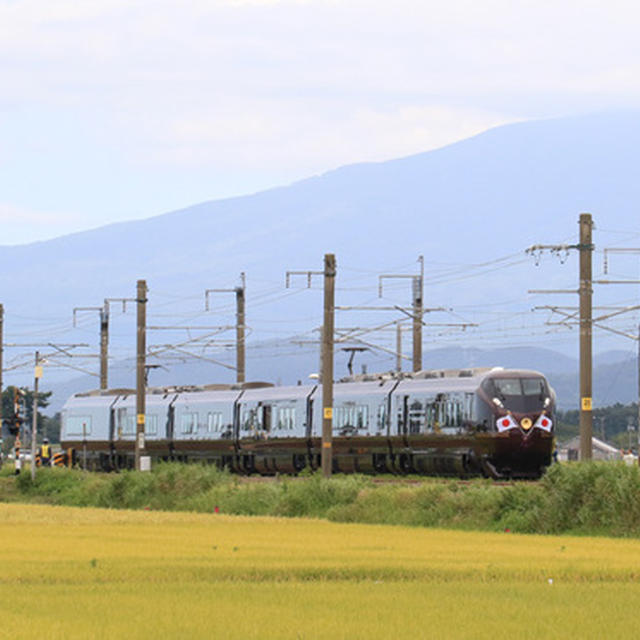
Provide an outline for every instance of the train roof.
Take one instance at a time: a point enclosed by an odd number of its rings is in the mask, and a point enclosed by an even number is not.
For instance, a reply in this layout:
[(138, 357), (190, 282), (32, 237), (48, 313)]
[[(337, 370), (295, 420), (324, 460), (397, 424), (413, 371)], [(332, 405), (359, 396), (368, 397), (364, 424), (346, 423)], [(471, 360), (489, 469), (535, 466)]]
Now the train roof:
[[(486, 378), (521, 377), (545, 377), (540, 372), (522, 369), (506, 369), (495, 367), (490, 368), (427, 370), (414, 373), (400, 374), (393, 373), (355, 376), (337, 381), (334, 385), (334, 394), (337, 398), (352, 395), (368, 395), (387, 394), (395, 388), (399, 391), (434, 393), (452, 391), (471, 392), (477, 389)], [(170, 401), (178, 396), (177, 402), (189, 402), (208, 401), (233, 402), (241, 396), (245, 400), (280, 400), (306, 398), (313, 392), (320, 393), (322, 385), (275, 386), (262, 382), (251, 382), (239, 384), (216, 384), (196, 386), (155, 387), (147, 389), (147, 402), (162, 404)], [(90, 407), (116, 404), (121, 405), (135, 402), (136, 393), (134, 389), (118, 388), (76, 393), (65, 403)]]
[(259, 400), (266, 397), (273, 400), (298, 399), (303, 399), (308, 397), (316, 387), (316, 385), (298, 385), (294, 386), (281, 386), (266, 388), (245, 390), (242, 396), (242, 400)]

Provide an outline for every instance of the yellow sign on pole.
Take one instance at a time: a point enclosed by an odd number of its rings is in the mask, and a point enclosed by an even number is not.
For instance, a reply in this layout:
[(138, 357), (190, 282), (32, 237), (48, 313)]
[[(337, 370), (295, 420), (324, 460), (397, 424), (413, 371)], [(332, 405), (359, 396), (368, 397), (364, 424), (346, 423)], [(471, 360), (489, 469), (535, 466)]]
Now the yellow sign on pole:
[(333, 411), (332, 407), (325, 407), (324, 410), (324, 414), (323, 412), (324, 419), (332, 419), (333, 415)]
[(43, 367), (38, 365), (38, 366), (35, 367), (35, 378), (40, 379), (43, 377)]
[(583, 411), (591, 411), (592, 409), (592, 398), (590, 397), (582, 397), (581, 403), (581, 407)]
[(145, 415), (143, 414), (137, 414), (137, 424), (140, 425), (144, 425), (145, 423)]

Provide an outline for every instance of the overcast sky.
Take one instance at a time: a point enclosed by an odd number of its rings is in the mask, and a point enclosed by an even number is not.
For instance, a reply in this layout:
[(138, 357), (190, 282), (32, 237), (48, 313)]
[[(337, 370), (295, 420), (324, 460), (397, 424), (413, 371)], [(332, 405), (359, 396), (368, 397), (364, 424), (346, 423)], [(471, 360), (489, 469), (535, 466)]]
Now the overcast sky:
[(640, 48), (637, 44), (640, 11), (632, 1), (418, 0), (183, 0), (179, 2), (158, 0), (0, 0), (0, 244), (14, 244), (47, 238), (116, 221), (150, 216), (211, 199), (246, 193), (286, 183), (351, 162), (383, 160), (435, 148), (507, 122), (640, 105)]

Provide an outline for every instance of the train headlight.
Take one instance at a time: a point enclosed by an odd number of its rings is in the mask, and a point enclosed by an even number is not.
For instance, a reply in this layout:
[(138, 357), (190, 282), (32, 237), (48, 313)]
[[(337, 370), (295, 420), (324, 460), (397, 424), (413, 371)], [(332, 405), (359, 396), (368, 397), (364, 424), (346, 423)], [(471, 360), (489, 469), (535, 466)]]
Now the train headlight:
[(544, 414), (542, 414), (536, 422), (534, 426), (545, 431), (550, 432), (553, 426), (553, 422), (549, 417)]
[(518, 427), (518, 425), (511, 415), (500, 416), (496, 421), (496, 426), (499, 432), (503, 432)]

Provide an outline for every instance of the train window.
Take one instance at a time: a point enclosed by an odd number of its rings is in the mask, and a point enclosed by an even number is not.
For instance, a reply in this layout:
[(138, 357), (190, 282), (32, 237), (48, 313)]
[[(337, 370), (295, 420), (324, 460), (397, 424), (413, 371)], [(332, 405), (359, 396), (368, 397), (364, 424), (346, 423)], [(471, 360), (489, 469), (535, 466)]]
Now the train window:
[(437, 416), (436, 413), (436, 405), (432, 403), (428, 403), (425, 408), (425, 426), (428, 431), (434, 430)]
[(464, 398), (463, 419), (470, 421), (473, 411), (474, 394), (470, 393), (466, 393)]
[(424, 417), (425, 431), (432, 431), (439, 432), (442, 426), (441, 403), (435, 402), (430, 402), (425, 405), (424, 412)]
[(153, 415), (145, 414), (145, 434), (152, 435), (157, 434), (158, 416), (157, 415)]
[[(368, 428), (369, 422), (369, 409), (368, 405), (349, 405), (334, 408), (333, 428), (340, 429), (346, 427), (361, 429)], [(378, 415), (378, 421), (380, 421), (380, 415)]]
[(368, 416), (368, 411), (369, 407), (366, 405), (359, 405), (356, 409), (356, 424), (357, 428), (367, 428), (369, 423)]
[(278, 429), (285, 430), (293, 430), (295, 426), (295, 408), (289, 407), (280, 407), (278, 410)]
[(386, 416), (387, 410), (386, 403), (378, 405), (377, 420), (377, 427), (378, 431), (384, 431), (386, 428)]
[(181, 430), (183, 434), (188, 434), (197, 432), (198, 426), (198, 413), (184, 413), (181, 417)]
[(535, 411), (541, 409), (545, 400), (549, 393), (544, 379), (540, 377), (536, 378), (496, 378), (491, 380), (486, 387), (490, 394), (495, 395), (504, 405), (508, 409), (512, 411), (522, 412)]
[(523, 394), (529, 396), (534, 396), (538, 395), (542, 397), (546, 396), (546, 390), (544, 380), (540, 378), (523, 378), (522, 380)]
[(498, 392), (504, 396), (508, 396), (521, 395), (522, 391), (521, 392), (520, 379), (518, 378), (504, 378), (502, 379), (498, 378), (494, 380), (494, 385)]
[(122, 432), (125, 435), (132, 435), (136, 433), (136, 429), (135, 418), (134, 416), (126, 416), (123, 421)]
[(91, 416), (66, 416), (66, 435), (78, 435), (82, 436), (91, 434)]
[(419, 433), (425, 417), (425, 406), (418, 400), (414, 400), (409, 407), (409, 433)]
[(271, 424), (272, 420), (271, 416), (272, 414), (271, 409), (272, 409), (270, 405), (264, 405), (262, 408), (262, 423), (261, 428), (265, 431), (271, 431)]
[(222, 412), (209, 412), (207, 418), (207, 431), (210, 433), (214, 432), (218, 432), (222, 430)]
[(456, 399), (452, 399), (447, 402), (447, 419), (446, 421), (448, 426), (457, 427), (461, 426), (462, 422), (462, 405), (460, 401)]

